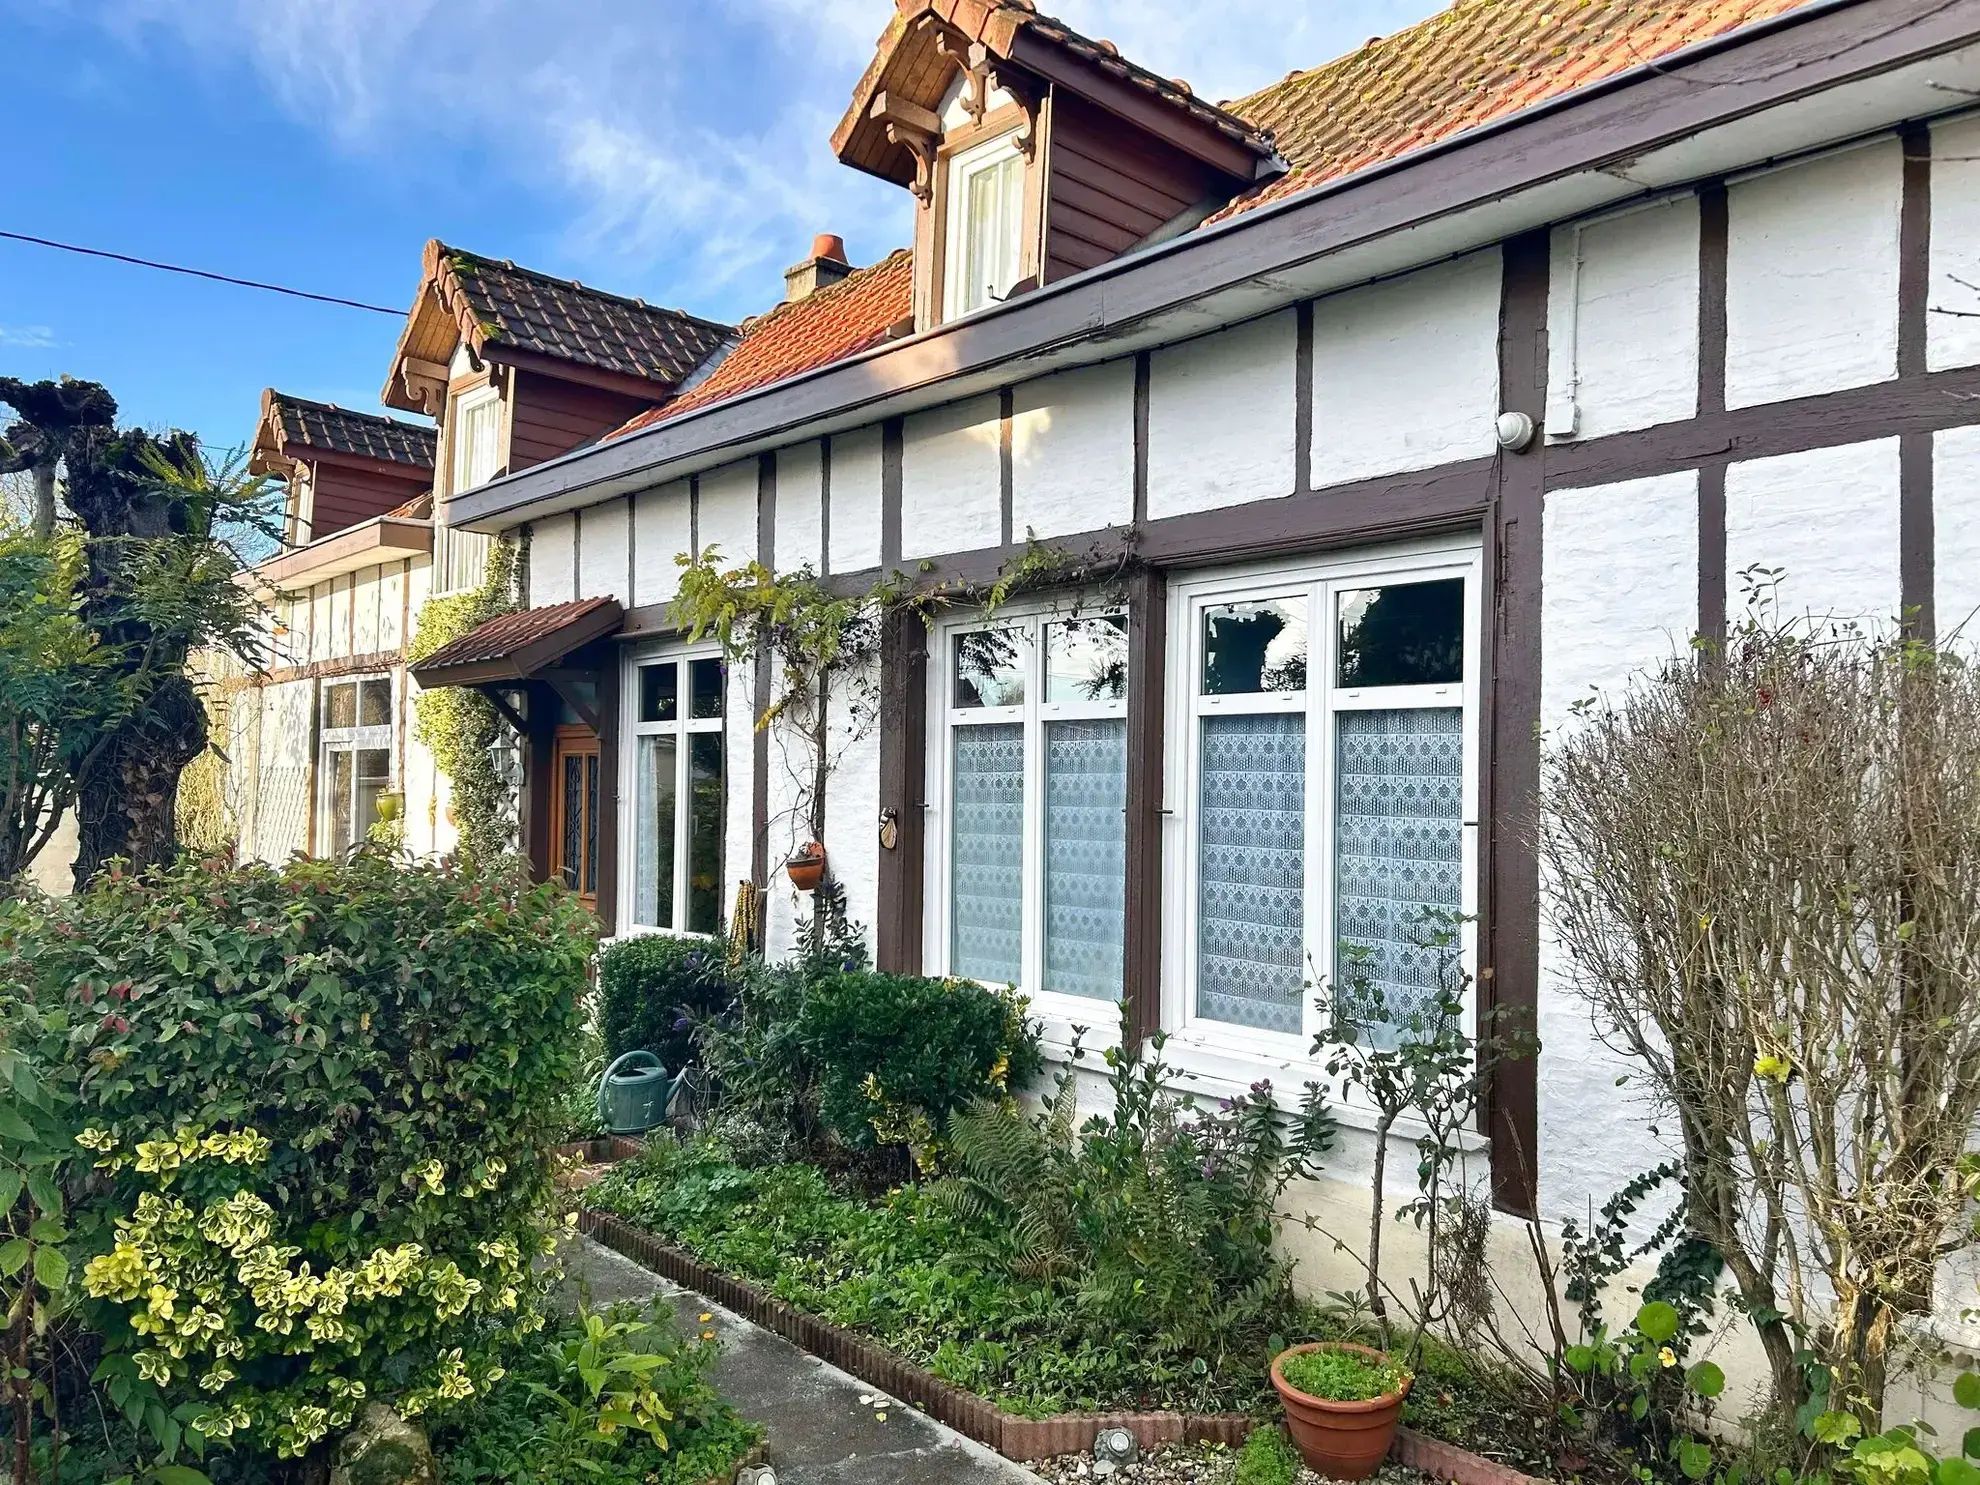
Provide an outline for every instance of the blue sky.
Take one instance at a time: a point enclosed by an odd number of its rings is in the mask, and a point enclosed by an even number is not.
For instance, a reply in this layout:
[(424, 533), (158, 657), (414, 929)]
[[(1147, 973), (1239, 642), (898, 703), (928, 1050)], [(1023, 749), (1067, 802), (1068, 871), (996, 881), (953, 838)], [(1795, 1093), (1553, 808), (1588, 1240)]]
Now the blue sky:
[[(305, 0), (0, 0), (8, 82), (0, 91), (0, 137), (10, 141), (0, 228), (388, 305), (409, 302), (427, 237), (730, 321), (769, 307), (781, 293), (781, 272), (820, 230), (841, 232), (859, 264), (906, 242), (911, 197), (834, 163), (825, 143), (890, 11), (890, 0)], [(78, 375), (108, 384), (130, 422), (191, 428), (219, 447), (248, 437), (263, 386), (374, 410), (399, 324), (394, 320), (0, 241), (0, 376)], [(1435, 11), (1437, 0), (1065, 0), (1042, 7), (1214, 98), (1243, 93)]]

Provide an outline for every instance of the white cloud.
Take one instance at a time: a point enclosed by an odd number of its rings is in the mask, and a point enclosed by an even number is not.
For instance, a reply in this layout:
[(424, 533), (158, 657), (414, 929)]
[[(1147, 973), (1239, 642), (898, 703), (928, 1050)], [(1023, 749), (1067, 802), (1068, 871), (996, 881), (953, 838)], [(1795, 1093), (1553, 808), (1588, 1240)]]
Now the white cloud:
[(28, 325), (12, 326), (0, 324), (0, 346), (19, 349), (42, 349), (53, 348), (58, 344), (51, 327), (43, 325)]
[[(819, 230), (843, 232), (857, 257), (874, 257), (908, 239), (912, 204), (906, 193), (838, 166), (825, 144), (889, 14), (888, 0), (735, 0), (695, 7), (626, 0), (551, 5), (538, 0), (482, 0), (473, 8), (430, 0), (44, 0), (89, 18), (140, 52), (171, 35), (213, 66), (245, 66), (287, 111), (346, 150), (414, 169), (443, 142), (472, 147), (474, 160), (495, 160), (515, 184), (550, 199), (552, 228), (534, 219), (510, 242), (461, 245), (511, 255), (548, 236), (560, 242), (563, 269), (632, 292), (713, 312), (747, 313), (774, 298), (778, 273)], [(1313, 65), (1432, 10), (1437, 0), (1225, 0), (1060, 0), (1057, 8), (1075, 28), (1114, 40), (1127, 55), (1216, 99), (1253, 90), (1281, 77), (1289, 64)]]

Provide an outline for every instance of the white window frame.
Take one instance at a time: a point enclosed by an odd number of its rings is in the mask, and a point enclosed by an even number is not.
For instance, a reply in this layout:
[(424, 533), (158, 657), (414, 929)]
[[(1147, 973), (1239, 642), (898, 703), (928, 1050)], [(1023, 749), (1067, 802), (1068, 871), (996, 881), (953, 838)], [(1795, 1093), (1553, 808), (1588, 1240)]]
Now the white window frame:
[[(449, 414), (448, 500), (453, 499), (493, 477), (501, 461), (500, 391), (492, 386), (461, 393), (452, 399)], [(432, 592), (436, 595), (473, 590), (481, 584), (490, 538), (483, 533), (457, 532), (440, 519), (440, 510), (436, 507)], [(464, 483), (463, 464), (468, 449), (465, 440), (467, 415), (494, 404), (497, 408), (493, 431), (493, 458), (487, 476), (473, 484)], [(481, 558), (472, 575), (456, 572), (456, 568), (476, 552)]]
[[(385, 751), (388, 759), (386, 792), (397, 792), (401, 787), (396, 741), (399, 694), (394, 672), (340, 675), (320, 682), (316, 706), (318, 718), (316, 824), (317, 836), (327, 856), (333, 797), (333, 769), (327, 765), (332, 752)], [(356, 685), (358, 713), (361, 717), (363, 685), (383, 680), (389, 692), (387, 723), (333, 728), (328, 722), (330, 693), (335, 686)], [(354, 834), (350, 846), (360, 845), (366, 836), (356, 828), (356, 759), (352, 759), (352, 815)]]
[[(1045, 942), (1045, 731), (1051, 722), (1127, 718), (1127, 701), (1046, 702), (1045, 627), (1052, 623), (1127, 615), (1123, 604), (1013, 604), (987, 619), (981, 612), (943, 618), (931, 631), (928, 702), (929, 732), (926, 761), (924, 942), (926, 971), (940, 976), (951, 973), (951, 894), (953, 883), (953, 794), (954, 732), (967, 727), (1020, 722), (1025, 727), (1025, 752), (1020, 991), (1031, 999), (1031, 1012), (1044, 1021), (1048, 1046), (1063, 1044), (1074, 1025), (1091, 1028), (1086, 1044), (1097, 1047), (1118, 1042), (1118, 998), (1104, 1000), (1043, 989)], [(1023, 705), (967, 708), (954, 706), (954, 638), (959, 634), (984, 630), (1012, 630), (1028, 635), (1031, 659)]]
[(1018, 130), (1013, 130), (954, 154), (946, 163), (943, 271), (943, 320), (951, 320), (999, 302), (995, 292), (981, 304), (965, 304), (965, 271), (969, 238), (968, 183), (973, 176), (1018, 158), (1020, 179), (1018, 220), (1012, 224), (1012, 284), (1004, 285), (1005, 294), (1023, 274), (1024, 242), (1024, 199), (1029, 183), (1025, 178), (1026, 163), (1018, 146)]
[[(724, 804), (720, 836), (727, 873), (728, 835), (728, 803), (732, 782), (727, 730), (730, 695), (725, 676), (722, 716), (698, 719), (688, 716), (692, 709), (690, 661), (723, 658), (719, 644), (678, 645), (665, 643), (629, 648), (621, 662), (621, 735), (618, 814), (619, 826), (616, 937), (653, 934), (710, 940), (721, 936), (721, 923), (714, 934), (693, 933), (684, 927), (688, 905), (688, 864), (692, 812), (687, 806), (691, 776), (689, 734), (714, 733), (721, 737)], [(637, 780), (639, 738), (670, 734), (682, 739), (676, 750), (673, 928), (636, 922), (638, 849)], [(640, 722), (640, 670), (663, 662), (680, 666), (675, 720), (671, 722)]]
[[(1198, 875), (1198, 790), (1201, 720), (1207, 716), (1268, 712), (1303, 714), (1307, 720), (1305, 774), (1304, 956), (1307, 976), (1334, 974), (1334, 718), (1346, 711), (1460, 706), (1463, 711), (1460, 965), (1475, 976), (1480, 725), (1482, 559), (1477, 539), (1417, 542), (1203, 574), (1171, 584), (1167, 662), (1162, 1025), (1170, 1032), (1169, 1059), (1194, 1079), (1197, 1090), (1223, 1096), (1243, 1089), (1263, 1074), (1287, 1074), (1292, 1085), (1320, 1076), (1311, 1048), (1321, 1025), (1314, 987), (1302, 991), (1301, 1031), (1296, 1034), (1252, 1028), (1197, 1015)], [(1450, 685), (1344, 688), (1332, 685), (1337, 663), (1336, 596), (1343, 591), (1456, 577), (1465, 579), (1463, 677)], [(1308, 603), (1308, 690), (1300, 693), (1200, 696), (1201, 634), (1204, 610), (1215, 605), (1300, 596)], [(1475, 987), (1467, 992), (1468, 1014), (1475, 1014)]]

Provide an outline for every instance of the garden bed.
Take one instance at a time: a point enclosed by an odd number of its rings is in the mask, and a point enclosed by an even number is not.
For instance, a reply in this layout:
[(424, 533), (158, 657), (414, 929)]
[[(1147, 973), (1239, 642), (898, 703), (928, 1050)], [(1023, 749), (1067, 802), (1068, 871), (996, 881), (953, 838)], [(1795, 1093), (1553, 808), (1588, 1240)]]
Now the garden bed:
[[(1040, 1417), (1009, 1411), (900, 1356), (876, 1340), (801, 1309), (765, 1289), (727, 1273), (636, 1224), (607, 1211), (589, 1207), (580, 1214), (580, 1229), (606, 1246), (725, 1307), (1011, 1459), (1027, 1464), (1087, 1452), (1102, 1428), (1126, 1428), (1144, 1450), (1185, 1443), (1237, 1447), (1260, 1422), (1264, 1412), (1240, 1411), (1196, 1412), (1160, 1408), (1114, 1411), (1067, 1411)], [(1465, 1485), (1520, 1485), (1531, 1477), (1465, 1449), (1407, 1428), (1399, 1430), (1392, 1457), (1401, 1466)]]

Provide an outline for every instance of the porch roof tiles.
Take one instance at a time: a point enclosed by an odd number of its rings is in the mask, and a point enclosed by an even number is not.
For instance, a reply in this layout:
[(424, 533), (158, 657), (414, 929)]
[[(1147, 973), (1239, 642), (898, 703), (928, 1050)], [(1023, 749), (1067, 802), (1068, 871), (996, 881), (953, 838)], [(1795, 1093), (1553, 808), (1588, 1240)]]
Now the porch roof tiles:
[(484, 684), (524, 679), (575, 650), (620, 628), (624, 608), (612, 597), (595, 597), (498, 615), (411, 666), (413, 675), (423, 686)]

